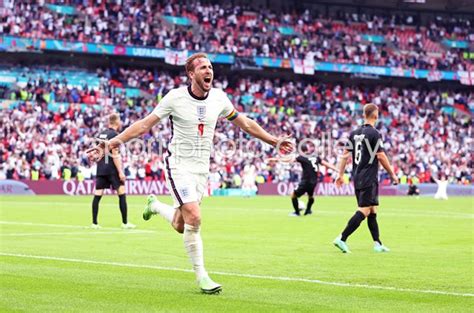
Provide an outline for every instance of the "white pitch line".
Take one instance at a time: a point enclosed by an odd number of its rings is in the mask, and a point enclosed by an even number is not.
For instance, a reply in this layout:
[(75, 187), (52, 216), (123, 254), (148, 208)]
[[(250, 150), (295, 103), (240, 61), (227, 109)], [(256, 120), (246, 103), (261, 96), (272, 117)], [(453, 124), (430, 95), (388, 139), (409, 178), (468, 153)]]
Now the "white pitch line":
[[(356, 288), (360, 288), (401, 292), (414, 293), (431, 294), (464, 297), (474, 297), (473, 293), (452, 292), (448, 291), (403, 288), (388, 286), (372, 285), (353, 283), (335, 282), (293, 277), (284, 277), (265, 275), (259, 275), (225, 272), (214, 271), (210, 274), (257, 279), (280, 281), (301, 282), (341, 287)], [(0, 252), (0, 256), (6, 256), (24, 258), (49, 260), (78, 263), (115, 266), (119, 267), (140, 268), (181, 272), (194, 272), (191, 270), (165, 266), (143, 265), (138, 264), (91, 260), (56, 257), (8, 253)]]
[[(4, 221), (0, 221), (0, 224), (11, 225), (24, 225), (28, 226), (49, 227), (63, 228), (84, 229), (92, 229), (88, 226), (75, 225), (57, 224), (46, 224), (40, 223), (26, 222)], [(123, 232), (138, 231), (145, 233), (153, 233), (156, 231), (150, 230), (142, 230), (138, 229), (134, 230), (124, 230), (120, 228), (108, 227), (103, 227), (100, 229), (107, 230), (122, 230)]]
[[(447, 210), (441, 213), (440, 212), (419, 210), (408, 211), (404, 210), (399, 210), (395, 208), (386, 208), (382, 207), (379, 211), (380, 211), (382, 216), (383, 215), (401, 217), (417, 217), (440, 218), (467, 219), (474, 219), (474, 214), (458, 212), (451, 212)], [(22, 204), (41, 205), (51, 206), (52, 205), (81, 206), (87, 205), (88, 204), (82, 203), (54, 202), (55, 203), (39, 202), (30, 202), (16, 201), (14, 202), (10, 201), (16, 205), (20, 203)], [(328, 215), (345, 215), (350, 214), (343, 211), (325, 210), (318, 210), (316, 207), (315, 213), (319, 212)], [(261, 208), (257, 211), (266, 211), (270, 212), (281, 211), (288, 211), (288, 208)], [(249, 210), (255, 211), (255, 208), (236, 208), (236, 210), (241, 211), (245, 211)], [(100, 206), (114, 207), (117, 205), (110, 203), (105, 203)], [(387, 212), (387, 210), (392, 210), (395, 212)], [(7, 203), (8, 201), (2, 201)]]
[(146, 232), (138, 230), (131, 230), (125, 231), (121, 230), (123, 231), (102, 231), (80, 232), (60, 232), (38, 233), (0, 233), (1, 238), (2, 237), (12, 237), (35, 236), (47, 236), (62, 235), (60, 236), (69, 235), (95, 235), (100, 234), (98, 235), (109, 234), (148, 234), (148, 232)]

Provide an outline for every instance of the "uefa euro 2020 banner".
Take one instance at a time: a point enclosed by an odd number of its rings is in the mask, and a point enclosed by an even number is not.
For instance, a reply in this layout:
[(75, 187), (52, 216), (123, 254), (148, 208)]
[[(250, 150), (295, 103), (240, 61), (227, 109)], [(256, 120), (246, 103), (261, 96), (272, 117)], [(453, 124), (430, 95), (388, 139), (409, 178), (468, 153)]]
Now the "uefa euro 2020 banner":
[[(378, 66), (325, 62), (315, 62), (313, 57), (305, 58), (304, 60), (263, 57), (253, 57), (256, 66), (275, 68), (293, 68), (294, 72), (299, 74), (314, 75), (315, 71), (376, 75), (394, 77), (402, 77), (420, 79), (426, 79), (430, 82), (435, 82), (443, 80), (456, 80), (465, 85), (474, 85), (474, 72), (460, 71), (435, 71), (423, 70), (412, 68), (394, 68), (382, 66)], [(181, 65), (186, 57), (197, 51), (181, 51), (143, 46), (135, 46), (77, 42), (63, 40), (47, 39), (36, 39), (5, 35), (0, 35), (0, 51), (8, 51), (12, 52), (19, 51), (58, 51), (91, 54), (98, 54), (113, 55), (146, 58), (164, 59), (167, 63), (175, 65)], [(207, 53), (212, 62), (231, 65), (235, 63), (235, 55), (231, 54)]]

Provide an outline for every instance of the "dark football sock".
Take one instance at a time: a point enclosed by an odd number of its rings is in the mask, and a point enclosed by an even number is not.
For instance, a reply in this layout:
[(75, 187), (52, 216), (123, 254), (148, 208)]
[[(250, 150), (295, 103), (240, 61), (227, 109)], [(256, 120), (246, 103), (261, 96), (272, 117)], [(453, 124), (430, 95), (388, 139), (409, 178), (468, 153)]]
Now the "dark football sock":
[(309, 197), (306, 209), (305, 213), (306, 212), (310, 212), (313, 204), (314, 204), (314, 197)]
[(371, 233), (372, 237), (374, 241), (380, 243), (378, 244), (382, 244), (379, 237), (379, 230), (377, 220), (377, 215), (373, 213), (372, 213), (368, 215), (367, 224), (368, 222), (368, 227)]
[(122, 216), (122, 220), (123, 224), (127, 224), (127, 209), (126, 196), (124, 193), (123, 195), (119, 195), (119, 201), (120, 211)]
[(97, 224), (98, 223), (97, 220), (99, 207), (99, 203), (101, 199), (102, 196), (100, 196), (94, 195), (93, 201), (92, 204), (92, 210), (93, 224)]
[(299, 198), (293, 197), (295, 198), (290, 198), (292, 199), (292, 203), (294, 210), (296, 214), (299, 214), (298, 199)]
[(352, 216), (343, 232), (342, 231), (341, 239), (342, 241), (346, 241), (349, 236), (358, 228), (360, 224), (365, 218), (364, 214), (360, 211), (356, 211), (356, 213)]

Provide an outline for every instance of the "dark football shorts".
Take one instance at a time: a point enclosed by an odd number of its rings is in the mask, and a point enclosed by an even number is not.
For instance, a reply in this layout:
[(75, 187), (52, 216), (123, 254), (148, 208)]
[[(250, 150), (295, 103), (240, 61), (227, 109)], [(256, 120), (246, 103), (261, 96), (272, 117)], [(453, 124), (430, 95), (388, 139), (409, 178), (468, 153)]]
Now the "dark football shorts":
[(316, 183), (313, 183), (302, 181), (294, 191), (295, 194), (298, 198), (306, 193), (309, 195), (307, 196), (313, 196), (316, 185)]
[(111, 186), (114, 190), (118, 190), (119, 187), (124, 184), (120, 181), (118, 174), (110, 174), (112, 175), (102, 176), (97, 176), (96, 179), (96, 189), (109, 189)]
[(356, 189), (355, 192), (356, 197), (358, 205), (358, 207), (364, 207), (377, 206), (379, 205), (378, 196), (378, 183), (375, 183), (370, 186), (362, 189)]
[(410, 187), (409, 185), (408, 192), (407, 194), (410, 195), (419, 195), (419, 190), (416, 189), (418, 189), (416, 185), (411, 185)]

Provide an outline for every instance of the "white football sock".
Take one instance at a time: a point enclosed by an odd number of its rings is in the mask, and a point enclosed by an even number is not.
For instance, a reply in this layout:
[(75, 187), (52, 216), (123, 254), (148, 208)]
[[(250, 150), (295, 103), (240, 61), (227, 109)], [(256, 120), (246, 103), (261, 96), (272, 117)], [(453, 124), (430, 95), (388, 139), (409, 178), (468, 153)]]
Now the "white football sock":
[(158, 201), (156, 201), (152, 203), (151, 208), (152, 212), (157, 213), (170, 223), (172, 223), (175, 212), (175, 210), (173, 207)]
[(191, 225), (185, 224), (184, 229), (184, 237), (183, 235), (185, 249), (189, 257), (196, 275), (198, 281), (204, 277), (208, 275), (204, 267), (203, 250), (203, 246), (201, 237), (200, 232), (200, 227)]

